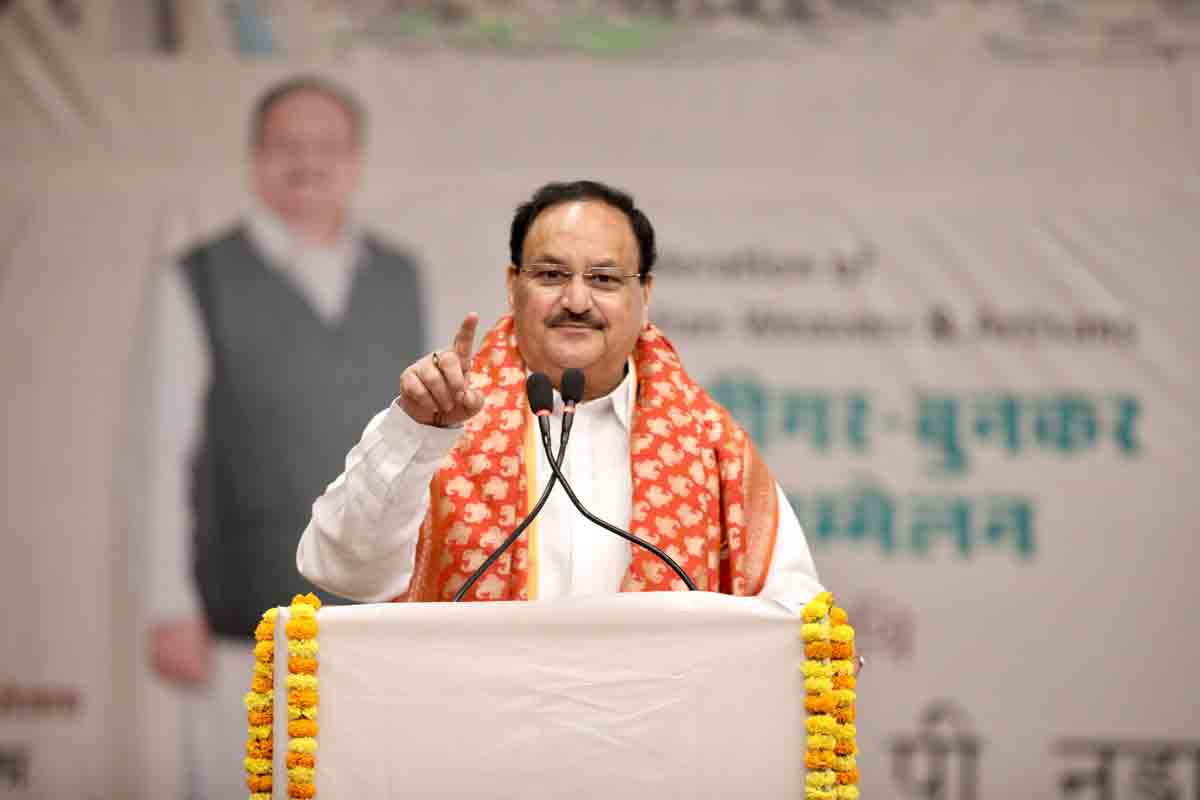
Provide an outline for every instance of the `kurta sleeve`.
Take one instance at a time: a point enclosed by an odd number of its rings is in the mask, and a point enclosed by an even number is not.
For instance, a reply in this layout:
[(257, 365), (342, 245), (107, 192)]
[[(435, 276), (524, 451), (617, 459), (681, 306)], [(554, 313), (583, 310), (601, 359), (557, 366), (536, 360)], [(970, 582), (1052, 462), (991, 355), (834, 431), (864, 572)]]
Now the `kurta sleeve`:
[(416, 423), (395, 402), (371, 420), (361, 438), (346, 457), (344, 471), (313, 504), (311, 518), (301, 538), (296, 557), (298, 571), (319, 587), (347, 598), (365, 602), (387, 601), (405, 592), (412, 577), (419, 531), (430, 504), (429, 486), (434, 474), (461, 434), (462, 429), (442, 429)]

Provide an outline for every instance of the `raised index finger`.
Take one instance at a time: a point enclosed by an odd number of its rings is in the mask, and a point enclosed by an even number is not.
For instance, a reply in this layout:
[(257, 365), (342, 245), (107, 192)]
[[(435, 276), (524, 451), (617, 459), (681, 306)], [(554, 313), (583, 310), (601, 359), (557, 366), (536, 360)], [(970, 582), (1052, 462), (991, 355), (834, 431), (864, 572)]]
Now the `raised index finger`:
[(479, 318), (477, 312), (470, 312), (464, 320), (454, 339), (453, 349), (462, 362), (464, 372), (469, 368), (474, 349), (474, 341)]

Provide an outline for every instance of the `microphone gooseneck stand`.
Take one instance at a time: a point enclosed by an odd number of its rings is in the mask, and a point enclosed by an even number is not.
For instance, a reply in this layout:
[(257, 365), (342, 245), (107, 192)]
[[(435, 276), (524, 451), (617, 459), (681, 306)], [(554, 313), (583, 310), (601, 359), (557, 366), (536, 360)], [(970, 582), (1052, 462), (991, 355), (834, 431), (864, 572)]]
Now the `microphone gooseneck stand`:
[(533, 373), (527, 380), (526, 390), (531, 408), (537, 418), (542, 442), (552, 474), (535, 506), (498, 548), (475, 570), (453, 597), (452, 602), (459, 602), (504, 552), (510, 548), (541, 511), (556, 483), (561, 484), (574, 506), (592, 523), (652, 553), (667, 565), (684, 583), (690, 591), (697, 591), (695, 584), (683, 569), (667, 554), (656, 546), (599, 518), (583, 506), (560, 469), (574, 419), (575, 406), (583, 396), (584, 378), (579, 370), (566, 370), (562, 380), (562, 394), (564, 401), (564, 414), (558, 454), (554, 454), (550, 436), (549, 415), (553, 405), (553, 389), (548, 377), (541, 373)]
[[(579, 512), (596, 525), (622, 538), (651, 552), (667, 565), (684, 583), (690, 591), (697, 591), (697, 587), (684, 570), (667, 554), (656, 546), (599, 518), (586, 509), (577, 497), (553, 456), (553, 450), (550, 437), (549, 421), (546, 415), (539, 415), (538, 419), (542, 442), (553, 474)], [(577, 402), (583, 396), (584, 376), (579, 370), (570, 369), (565, 371), (561, 382), (563, 387), (564, 403), (569, 390)], [(564, 445), (573, 420), (575, 403), (571, 403), (564, 413), (562, 440)], [(564, 446), (560, 443), (560, 457)], [(531, 381), (537, 376), (530, 376)]]

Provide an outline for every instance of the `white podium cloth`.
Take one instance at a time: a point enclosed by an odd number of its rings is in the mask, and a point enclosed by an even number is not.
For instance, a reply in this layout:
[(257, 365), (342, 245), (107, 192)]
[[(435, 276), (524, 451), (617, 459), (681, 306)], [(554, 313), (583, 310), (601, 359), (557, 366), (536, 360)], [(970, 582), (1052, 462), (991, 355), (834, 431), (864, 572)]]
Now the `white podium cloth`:
[[(320, 800), (368, 800), (398, 797), (545, 800), (804, 797), (803, 647), (799, 618), (772, 600), (694, 593), (635, 593), (540, 602), (383, 604), (324, 608), (319, 613), (319, 727), (316, 788)], [(286, 645), (282, 611), (276, 639), (275, 798), (286, 798)]]

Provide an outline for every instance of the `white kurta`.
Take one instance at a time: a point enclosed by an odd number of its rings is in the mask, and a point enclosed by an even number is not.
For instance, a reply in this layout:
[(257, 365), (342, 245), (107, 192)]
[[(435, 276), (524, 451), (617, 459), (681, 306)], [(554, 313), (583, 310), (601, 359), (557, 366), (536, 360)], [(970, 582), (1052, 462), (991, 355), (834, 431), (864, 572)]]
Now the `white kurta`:
[[(429, 481), (463, 431), (419, 425), (395, 403), (371, 419), (359, 443), (348, 453), (345, 470), (316, 502), (297, 551), (297, 567), (307, 579), (334, 593), (361, 601), (387, 601), (406, 590), (414, 569), (417, 539), (429, 502)], [(637, 387), (633, 369), (610, 395), (579, 405), (562, 469), (582, 503), (598, 517), (627, 530), (632, 510), (632, 479), (630, 467), (630, 419)], [(575, 509), (563, 489), (555, 488), (537, 520), (538, 599), (616, 593), (631, 558), (631, 544), (590, 522)], [(778, 486), (779, 528), (764, 591), (795, 611), (821, 589), (809, 548), (794, 512)], [(551, 476), (547, 458), (539, 446), (537, 467), (538, 493)], [(556, 391), (551, 425), (556, 448), (561, 427), (562, 402)]]

